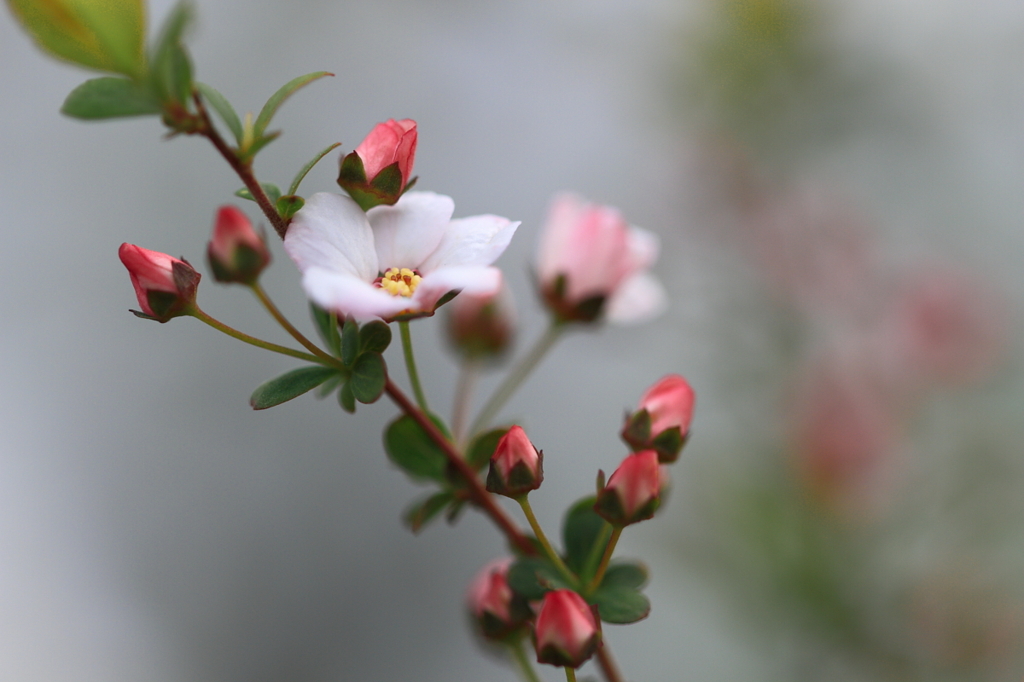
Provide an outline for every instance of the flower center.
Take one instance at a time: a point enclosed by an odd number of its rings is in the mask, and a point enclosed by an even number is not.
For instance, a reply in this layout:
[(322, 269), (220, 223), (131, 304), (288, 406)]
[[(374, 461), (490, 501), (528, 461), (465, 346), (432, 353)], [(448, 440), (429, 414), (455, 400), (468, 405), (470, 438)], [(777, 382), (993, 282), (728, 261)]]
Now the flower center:
[(379, 286), (386, 291), (394, 296), (411, 297), (414, 293), (422, 278), (412, 270), (407, 268), (391, 268), (386, 271), (380, 279)]

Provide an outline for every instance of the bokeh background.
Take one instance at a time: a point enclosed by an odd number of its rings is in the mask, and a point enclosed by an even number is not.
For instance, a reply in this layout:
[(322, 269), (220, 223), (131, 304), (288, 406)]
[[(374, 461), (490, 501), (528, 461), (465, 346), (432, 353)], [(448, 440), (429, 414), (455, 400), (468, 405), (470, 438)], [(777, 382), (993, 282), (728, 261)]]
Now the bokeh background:
[[(664, 254), (655, 270), (672, 295), (669, 313), (647, 326), (575, 333), (562, 342), (506, 410), (546, 452), (546, 486), (533, 498), (542, 522), (553, 530), (567, 502), (590, 491), (596, 468), (612, 469), (625, 452), (615, 436), (623, 413), (649, 384), (668, 371), (685, 373), (698, 392), (698, 411), (691, 443), (673, 471), (673, 497), (658, 519), (627, 532), (620, 547), (651, 565), (653, 614), (639, 625), (605, 630), (626, 676), (634, 680), (1019, 680), (1024, 673), (1024, 388), (1021, 313), (1024, 302), (1024, 5), (1013, 0), (690, 0), (274, 2), (202, 2), (191, 44), (199, 79), (217, 87), (241, 110), (257, 110), (280, 83), (322, 68), (338, 75), (297, 93), (275, 120), (286, 133), (258, 158), (260, 179), (285, 184), (308, 158), (334, 140), (352, 149), (374, 123), (393, 116), (419, 120), (419, 187), (453, 195), (458, 216), (489, 212), (524, 221), (502, 263), (521, 312), (520, 351), (543, 329), (528, 275), (536, 237), (552, 194), (565, 188), (610, 205), (661, 236)], [(413, 537), (399, 523), (400, 512), (419, 491), (385, 461), (379, 434), (395, 410), (383, 401), (351, 417), (309, 396), (259, 414), (246, 404), (252, 388), (294, 364), (236, 343), (188, 319), (157, 326), (127, 314), (136, 303), (115, 249), (125, 240), (201, 263), (214, 212), (239, 186), (221, 160), (199, 139), (164, 140), (155, 119), (85, 125), (57, 113), (65, 94), (90, 75), (42, 56), (6, 15), (0, 17), (0, 164), (3, 243), (0, 262), (0, 679), (21, 681), (243, 682), (355, 680), (508, 680), (514, 671), (479, 653), (462, 615), (463, 589), (478, 568), (504, 550), (487, 522), (472, 513)], [(199, 290), (202, 307), (230, 324), (277, 341), (286, 340), (247, 294), (206, 281)], [(425, 381), (438, 406), (450, 402), (455, 374), (439, 318), (414, 323)], [(266, 287), (293, 319), (307, 319), (297, 274), (277, 244)], [(333, 189), (334, 163), (325, 161), (305, 180), (304, 192)], [(154, 26), (171, 6), (162, 0), (149, 4)]]

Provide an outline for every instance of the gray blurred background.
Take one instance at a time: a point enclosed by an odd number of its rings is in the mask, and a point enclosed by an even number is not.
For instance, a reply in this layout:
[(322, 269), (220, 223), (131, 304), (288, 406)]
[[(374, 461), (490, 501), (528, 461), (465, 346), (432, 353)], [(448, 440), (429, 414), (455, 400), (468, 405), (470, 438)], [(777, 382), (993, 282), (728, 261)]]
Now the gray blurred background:
[[(529, 283), (529, 263), (549, 199), (565, 188), (620, 208), (632, 222), (658, 232), (665, 248), (655, 271), (671, 292), (671, 310), (652, 325), (570, 334), (505, 410), (546, 453), (546, 486), (532, 497), (542, 522), (553, 531), (567, 502), (591, 490), (596, 468), (613, 469), (624, 452), (616, 437), (622, 412), (667, 371), (686, 374), (699, 395), (694, 436), (674, 474), (673, 498), (659, 518), (626, 533), (620, 547), (651, 565), (653, 614), (638, 625), (605, 629), (628, 680), (1020, 679), (1024, 551), (1021, 305), (1024, 249), (1024, 5), (1016, 1), (830, 0), (807, 5), (779, 0), (445, 2), (218, 2), (199, 2), (199, 24), (191, 42), (198, 79), (216, 86), (240, 111), (255, 110), (285, 80), (318, 69), (338, 74), (298, 92), (274, 121), (285, 134), (258, 157), (259, 178), (285, 185), (308, 158), (334, 140), (350, 151), (378, 120), (409, 117), (419, 121), (418, 187), (453, 195), (457, 217), (489, 212), (524, 221), (502, 262), (521, 311), (520, 351), (544, 325)], [(463, 617), (463, 591), (479, 566), (504, 551), (495, 531), (474, 512), (413, 537), (398, 522), (402, 509), (420, 492), (383, 457), (379, 432), (396, 411), (385, 401), (350, 416), (309, 396), (259, 414), (247, 407), (250, 390), (295, 363), (236, 343), (188, 318), (160, 326), (128, 315), (136, 300), (115, 251), (123, 240), (202, 263), (214, 212), (240, 185), (210, 146), (198, 139), (165, 140), (154, 118), (86, 125), (57, 113), (65, 94), (90, 75), (44, 57), (5, 15), (0, 19), (0, 183), (5, 241), (0, 264), (0, 680), (233, 682), (359, 680), (510, 680), (514, 671), (480, 655)], [(199, 288), (204, 310), (270, 341), (288, 341), (246, 292), (217, 286), (209, 277)], [(412, 325), (427, 389), (438, 407), (451, 403), (455, 365), (444, 347), (441, 316)], [(296, 271), (277, 244), (266, 287), (290, 317), (310, 329)], [(304, 193), (335, 188), (333, 154), (306, 178)], [(171, 5), (150, 2), (153, 26)], [(811, 388), (824, 371), (825, 398)]]

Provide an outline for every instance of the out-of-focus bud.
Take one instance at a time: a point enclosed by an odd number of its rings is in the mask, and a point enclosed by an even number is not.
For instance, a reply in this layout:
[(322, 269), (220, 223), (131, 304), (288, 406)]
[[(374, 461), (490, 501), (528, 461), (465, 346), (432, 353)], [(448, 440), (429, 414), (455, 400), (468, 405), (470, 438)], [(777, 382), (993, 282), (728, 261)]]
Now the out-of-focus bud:
[(628, 455), (598, 493), (594, 508), (597, 513), (614, 526), (621, 527), (651, 518), (660, 504), (662, 484), (658, 453), (653, 450), (646, 450)]
[(532, 618), (533, 614), (525, 598), (512, 590), (507, 581), (507, 574), (512, 561), (511, 557), (488, 563), (475, 577), (467, 593), (467, 607), (479, 632), (487, 639), (500, 640), (516, 633)]
[(460, 294), (447, 306), (448, 314), (447, 328), (449, 340), (454, 348), (466, 358), (471, 360), (495, 358), (500, 357), (510, 347), (515, 331), (515, 315), (507, 289), (502, 288), (496, 295), (484, 295)]
[(354, 151), (343, 157), (337, 182), (364, 210), (380, 205), (393, 205), (414, 180), (410, 180), (418, 141), (416, 122), (410, 119), (396, 120), (390, 119), (386, 122), (378, 124)]
[(576, 592), (566, 589), (558, 589), (546, 593), (537, 617), (534, 633), (534, 641), (538, 662), (563, 667), (577, 668), (590, 658), (601, 645), (602, 636), (600, 622), (595, 609), (584, 601)]
[(662, 463), (674, 462), (688, 439), (695, 401), (694, 391), (683, 376), (673, 374), (666, 376), (649, 388), (641, 398), (637, 411), (627, 417), (621, 436), (634, 450), (655, 449)]
[(616, 209), (605, 206), (588, 204), (578, 197), (567, 194), (555, 198), (541, 236), (537, 262), (540, 291), (547, 306), (560, 321), (594, 322), (602, 317), (610, 322), (629, 324), (648, 320), (660, 313), (666, 305), (666, 296), (661, 285), (646, 272), (657, 256), (660, 244), (654, 234), (629, 225)]
[(486, 489), (490, 492), (514, 498), (525, 494), (539, 487), (543, 480), (543, 453), (535, 448), (521, 427), (517, 425), (511, 428), (499, 441), (491, 458), (486, 484)]
[(174, 258), (166, 254), (146, 249), (135, 245), (124, 243), (119, 249), (119, 257), (129, 272), (143, 316), (163, 322), (186, 313), (195, 303), (196, 292), (201, 275), (186, 261)]
[(209, 242), (207, 254), (213, 277), (220, 282), (234, 282), (248, 284), (254, 283), (270, 260), (270, 254), (263, 238), (257, 234), (247, 216), (240, 210), (232, 206), (224, 206), (219, 209), (211, 241)]

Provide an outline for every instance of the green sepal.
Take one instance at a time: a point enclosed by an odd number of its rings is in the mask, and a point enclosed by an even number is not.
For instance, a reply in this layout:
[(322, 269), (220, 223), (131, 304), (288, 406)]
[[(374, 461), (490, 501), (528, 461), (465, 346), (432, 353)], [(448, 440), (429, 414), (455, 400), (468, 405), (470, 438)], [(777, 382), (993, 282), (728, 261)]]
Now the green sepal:
[(61, 113), (71, 117), (86, 120), (98, 120), (112, 118), (159, 114), (162, 110), (160, 102), (154, 98), (148, 90), (129, 79), (118, 77), (102, 77), (88, 80), (75, 88), (66, 98), (61, 108)]
[[(385, 449), (391, 461), (404, 471), (414, 480), (432, 480), (438, 482), (445, 482), (446, 476), (447, 459), (442, 449), (435, 443), (412, 417), (403, 415), (391, 423), (387, 428), (384, 435)], [(438, 417), (430, 415), (431, 419), (447, 437), (443, 423)]]
[(285, 195), (277, 199), (275, 203), (276, 210), (281, 217), (286, 220), (290, 220), (304, 205), (305, 201), (302, 197), (294, 195)]
[(659, 462), (663, 464), (669, 464), (677, 461), (678, 457), (688, 438), (689, 434), (683, 435), (679, 426), (674, 426), (663, 431), (654, 438), (651, 445), (658, 454)]
[(373, 403), (380, 398), (384, 391), (387, 379), (386, 365), (382, 356), (378, 353), (364, 353), (359, 355), (352, 369), (351, 376), (347, 384), (351, 389), (356, 400), (365, 404)]
[(338, 372), (335, 368), (319, 366), (308, 366), (293, 370), (262, 384), (252, 394), (250, 398), (250, 405), (256, 410), (260, 410), (275, 406), (293, 399), (322, 384)]
[(614, 624), (628, 624), (636, 622), (646, 617), (650, 611), (650, 602), (647, 597), (631, 587), (611, 585), (606, 587), (603, 585), (591, 595), (590, 601), (597, 606), (598, 613), (602, 621)]
[(319, 334), (321, 338), (335, 357), (340, 357), (340, 331), (338, 327), (336, 314), (327, 311), (321, 308), (314, 303), (310, 301), (310, 311)]
[(538, 451), (538, 459), (536, 471), (531, 470), (527, 464), (521, 461), (516, 463), (508, 472), (507, 479), (503, 477), (492, 462), (485, 481), (485, 488), (489, 492), (509, 497), (516, 498), (540, 487), (543, 481), (543, 451)]
[(641, 409), (628, 417), (620, 435), (627, 444), (629, 444), (634, 452), (646, 449), (650, 441), (651, 435), (651, 425), (652, 421), (649, 411), (645, 409)]
[(264, 137), (264, 132), (278, 109), (288, 97), (303, 86), (320, 78), (335, 75), (328, 72), (321, 71), (300, 76), (291, 80), (276, 91), (266, 102), (256, 119), (253, 130), (255, 139)]
[(540, 599), (549, 591), (562, 588), (575, 589), (561, 575), (556, 567), (547, 560), (539, 557), (525, 557), (517, 559), (510, 567), (507, 576), (508, 585), (516, 592), (531, 601)]
[(397, 161), (383, 168), (370, 182), (370, 189), (379, 196), (389, 201), (387, 203), (391, 204), (395, 203), (402, 193), (402, 177), (398, 162)]
[(339, 391), (339, 404), (343, 410), (351, 414), (356, 412), (356, 400), (352, 388), (349, 383), (344, 383)]
[(414, 502), (404, 511), (402, 517), (403, 521), (413, 533), (418, 533), (429, 523), (433, 520), (453, 502), (457, 499), (452, 491), (443, 491), (429, 495)]
[(232, 106), (228, 101), (218, 90), (207, 84), (200, 82), (194, 84), (201, 94), (203, 98), (218, 114), (227, 126), (236, 139), (236, 142), (240, 144), (243, 136), (243, 130), (240, 118)]
[(474, 469), (479, 471), (488, 464), (496, 449), (497, 445), (500, 440), (508, 431), (508, 427), (504, 427), (491, 430), (480, 435), (475, 438), (467, 449), (466, 458), (468, 464)]
[[(259, 183), (264, 192), (272, 203), (276, 203), (281, 196), (281, 190), (276, 184), (270, 183)], [(248, 200), (255, 201), (254, 197), (248, 188), (243, 187), (235, 192), (235, 196)]]
[(302, 167), (293, 180), (288, 193), (292, 195), (296, 194), (301, 183), (304, 178), (313, 167), (325, 156), (331, 151), (341, 145), (339, 141), (327, 147)]
[(566, 511), (562, 526), (562, 538), (566, 553), (565, 560), (567, 566), (583, 580), (588, 581), (596, 570), (597, 564), (607, 545), (607, 534), (604, 542), (600, 542), (606, 522), (594, 510), (595, 496), (587, 496), (577, 501)]
[(656, 496), (634, 512), (632, 516), (627, 517), (619, 493), (606, 487), (597, 497), (594, 508), (597, 513), (614, 526), (621, 528), (634, 523), (652, 518), (654, 514), (660, 505), (660, 496)]
[(194, 21), (194, 10), (191, 3), (183, 0), (174, 7), (163, 24), (151, 57), (151, 81), (159, 97), (166, 102), (175, 102), (185, 107), (191, 97), (193, 87), (191, 62), (183, 44), (184, 35)]
[(361, 350), (364, 352), (383, 353), (389, 346), (392, 339), (392, 332), (390, 326), (386, 323), (380, 320), (375, 320), (362, 325), (359, 331), (359, 342)]
[(344, 157), (340, 166), (337, 182), (364, 211), (379, 205), (394, 205), (400, 197), (403, 189), (401, 172), (397, 161), (383, 169), (371, 180), (367, 178), (363, 161), (354, 150)]
[(359, 330), (358, 325), (353, 318), (349, 317), (345, 321), (341, 333), (341, 358), (343, 363), (349, 367), (353, 366), (360, 352), (360, 347)]

